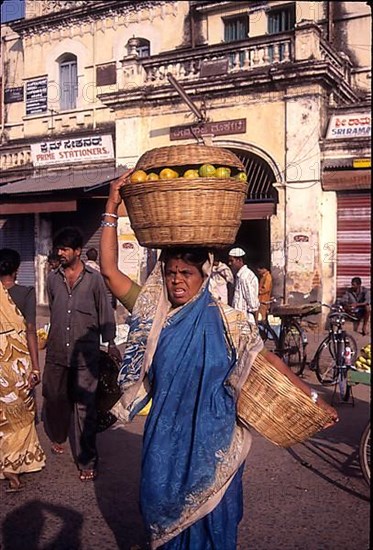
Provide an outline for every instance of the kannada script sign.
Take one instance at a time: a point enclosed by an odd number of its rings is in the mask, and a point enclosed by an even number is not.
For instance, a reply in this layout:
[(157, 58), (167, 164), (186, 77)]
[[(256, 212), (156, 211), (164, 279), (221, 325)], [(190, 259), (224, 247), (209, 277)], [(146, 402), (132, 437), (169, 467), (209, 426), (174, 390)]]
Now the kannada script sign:
[(190, 139), (196, 136), (211, 135), (215, 136), (246, 133), (246, 119), (234, 119), (236, 120), (231, 120), (216, 122), (207, 122), (200, 126), (192, 126), (192, 131), (190, 126), (176, 126), (170, 128), (170, 141), (175, 140)]
[(73, 163), (102, 160), (113, 159), (114, 155), (113, 144), (111, 135), (101, 135), (97, 136), (69, 139), (62, 139), (31, 144), (31, 155), (34, 166), (51, 166), (57, 164)]
[(349, 114), (333, 115), (330, 119), (326, 137), (326, 139), (342, 139), (358, 137), (371, 137), (371, 115), (368, 113), (351, 113)]

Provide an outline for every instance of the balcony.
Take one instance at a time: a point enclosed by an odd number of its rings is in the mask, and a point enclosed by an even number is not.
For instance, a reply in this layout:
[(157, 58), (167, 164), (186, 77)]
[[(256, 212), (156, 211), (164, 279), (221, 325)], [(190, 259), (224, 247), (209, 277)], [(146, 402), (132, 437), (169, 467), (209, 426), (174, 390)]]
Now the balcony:
[[(339, 80), (343, 80), (349, 87), (351, 83), (351, 63), (349, 59), (333, 49), (331, 45), (322, 38), (320, 29), (316, 24), (307, 21), (298, 24), (295, 30), (274, 35), (267, 35), (230, 43), (225, 43), (214, 45), (207, 45), (170, 52), (166, 52), (147, 58), (140, 58), (133, 54), (121, 60), (121, 67), (118, 72), (118, 93), (122, 90), (135, 92), (136, 88), (157, 88), (167, 84), (167, 73), (171, 73), (179, 82), (195, 84), (206, 81), (206, 77), (227, 75), (231, 77), (272, 67), (277, 68), (294, 68), (297, 63), (308, 62), (313, 65), (318, 62), (327, 64)], [(218, 72), (206, 75), (206, 65), (225, 67)], [(106, 95), (103, 89), (103, 100)]]

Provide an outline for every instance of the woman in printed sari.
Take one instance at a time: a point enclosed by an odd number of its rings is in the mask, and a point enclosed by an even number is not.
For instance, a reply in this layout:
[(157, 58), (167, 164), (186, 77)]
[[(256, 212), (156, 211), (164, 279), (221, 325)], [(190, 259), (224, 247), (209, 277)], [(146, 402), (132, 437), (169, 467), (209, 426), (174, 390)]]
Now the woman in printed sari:
[(35, 404), (32, 390), (40, 382), (40, 374), (35, 323), (36, 311), (35, 288), (16, 284), (16, 276), (20, 263), (20, 257), (17, 251), (5, 248), (0, 250), (0, 302), (1, 306), (0, 325), (0, 478), (8, 480), (9, 486), (5, 492), (18, 492), (22, 487), (19, 477), (22, 473), (39, 471), (45, 466), (45, 456), (38, 439), (35, 426)]
[[(120, 199), (119, 188), (126, 183), (127, 174), (112, 184), (103, 219), (100, 249), (101, 271), (110, 290), (132, 313), (130, 330), (119, 378), (122, 396), (112, 410), (119, 420), (128, 421), (152, 398), (152, 404), (144, 429), (140, 498), (142, 514), (152, 547), (167, 550), (232, 550), (236, 548), (238, 524), (242, 516), (242, 474), (244, 462), (251, 444), (251, 434), (237, 420), (235, 403), (257, 353), (265, 353), (255, 325), (249, 324), (243, 314), (214, 299), (209, 290), (209, 279), (214, 257), (205, 249), (170, 249), (164, 251), (142, 289), (118, 269), (116, 219)], [(279, 359), (268, 353), (274, 363), (310, 395), (310, 388), (291, 373)], [(336, 419), (336, 411), (320, 400), (320, 405), (330, 410)]]

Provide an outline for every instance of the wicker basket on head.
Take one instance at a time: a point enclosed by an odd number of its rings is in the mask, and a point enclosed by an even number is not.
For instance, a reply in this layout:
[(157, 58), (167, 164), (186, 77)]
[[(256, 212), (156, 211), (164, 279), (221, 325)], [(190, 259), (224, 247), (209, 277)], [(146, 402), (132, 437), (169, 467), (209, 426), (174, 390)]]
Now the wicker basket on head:
[[(171, 180), (162, 179), (140, 183), (130, 183), (121, 189), (121, 194), (126, 206), (131, 225), (140, 244), (149, 247), (160, 248), (177, 245), (198, 246), (226, 246), (234, 243), (241, 221), (241, 217), (248, 186), (247, 182), (231, 177), (223, 179), (208, 177), (192, 178), (179, 177)], [(183, 173), (186, 169), (206, 164), (229, 167), (234, 174), (245, 170), (237, 156), (225, 149), (200, 145), (180, 145), (154, 149), (143, 154), (136, 165), (136, 170), (153, 171), (169, 167)]]
[(322, 429), (328, 423), (332, 421), (331, 417), (308, 396), (291, 382), (288, 378), (269, 363), (260, 353), (256, 359), (251, 369), (248, 377), (242, 388), (237, 406), (238, 416), (243, 424), (254, 429), (275, 444), (284, 447), (289, 447), (295, 444), (306, 440)]

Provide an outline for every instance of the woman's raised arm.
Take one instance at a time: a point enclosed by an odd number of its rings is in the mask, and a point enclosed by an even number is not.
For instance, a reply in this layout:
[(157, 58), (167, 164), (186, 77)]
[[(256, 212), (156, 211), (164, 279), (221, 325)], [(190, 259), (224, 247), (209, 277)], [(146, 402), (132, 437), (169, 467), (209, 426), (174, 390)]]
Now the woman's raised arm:
[(114, 296), (118, 298), (123, 296), (128, 293), (132, 285), (132, 280), (118, 269), (118, 241), (117, 234), (118, 208), (121, 203), (120, 188), (127, 183), (129, 177), (133, 170), (128, 170), (116, 180), (111, 183), (109, 196), (106, 203), (105, 212), (102, 218), (102, 230), (100, 242), (100, 266), (101, 272), (106, 284)]

